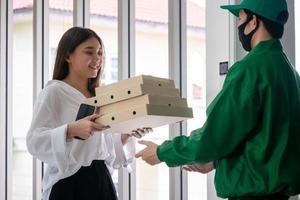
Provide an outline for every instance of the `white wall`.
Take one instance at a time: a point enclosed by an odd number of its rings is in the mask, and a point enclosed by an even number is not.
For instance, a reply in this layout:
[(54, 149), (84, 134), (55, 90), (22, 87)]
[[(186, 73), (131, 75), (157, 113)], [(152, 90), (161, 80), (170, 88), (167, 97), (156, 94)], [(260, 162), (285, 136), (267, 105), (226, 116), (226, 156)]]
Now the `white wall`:
[[(294, 14), (295, 9), (295, 5), (294, 0), (287, 0), (289, 11), (289, 19), (286, 25), (285, 26), (285, 30), (284, 35), (282, 39), (282, 43), (284, 48), (284, 50), (289, 58), (290, 62), (295, 66), (295, 12)], [(300, 1), (298, 0), (296, 0), (296, 1)]]
[(224, 76), (219, 76), (219, 63), (225, 61), (230, 61), (229, 43), (229, 39), (230, 35), (229, 30), (229, 15), (228, 11), (220, 9), (220, 5), (228, 4), (228, 0), (216, 0), (214, 1), (207, 1), (206, 24), (207, 24), (206, 35), (206, 43), (207, 47), (206, 62), (207, 67), (206, 71), (207, 97), (207, 104), (209, 104), (216, 95), (220, 89), (222, 85), (224, 80)]
[[(230, 61), (230, 56), (234, 55), (229, 51), (230, 47), (229, 42), (230, 35), (229, 22), (230, 16), (228, 11), (220, 9), (220, 5), (224, 5), (228, 4), (228, 0), (219, 0), (209, 1), (206, 2), (206, 22), (207, 26), (206, 31), (206, 46), (207, 44), (206, 53), (206, 97), (207, 105), (209, 104), (220, 90), (224, 80), (224, 76), (219, 76), (219, 63), (225, 61)], [(207, 192), (208, 200), (213, 200), (217, 199), (215, 190), (214, 185), (214, 173), (210, 173), (208, 176), (208, 190)]]

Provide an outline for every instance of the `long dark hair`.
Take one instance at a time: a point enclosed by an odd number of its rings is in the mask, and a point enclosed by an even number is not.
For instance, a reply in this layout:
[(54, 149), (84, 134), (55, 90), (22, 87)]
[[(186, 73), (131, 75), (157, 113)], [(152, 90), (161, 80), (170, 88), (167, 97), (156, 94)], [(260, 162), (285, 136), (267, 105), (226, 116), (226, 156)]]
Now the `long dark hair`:
[(77, 47), (82, 43), (89, 39), (94, 37), (95, 38), (99, 41), (102, 51), (102, 61), (100, 64), (100, 69), (98, 72), (97, 76), (94, 78), (90, 78), (88, 81), (88, 88), (87, 88), (92, 95), (95, 95), (95, 88), (99, 86), (100, 84), (100, 78), (103, 72), (105, 60), (105, 54), (104, 45), (100, 37), (92, 30), (87, 28), (77, 27), (72, 27), (64, 33), (58, 45), (56, 57), (52, 79), (55, 80), (63, 80), (68, 75), (69, 71), (68, 63), (66, 60), (67, 57), (74, 52)]

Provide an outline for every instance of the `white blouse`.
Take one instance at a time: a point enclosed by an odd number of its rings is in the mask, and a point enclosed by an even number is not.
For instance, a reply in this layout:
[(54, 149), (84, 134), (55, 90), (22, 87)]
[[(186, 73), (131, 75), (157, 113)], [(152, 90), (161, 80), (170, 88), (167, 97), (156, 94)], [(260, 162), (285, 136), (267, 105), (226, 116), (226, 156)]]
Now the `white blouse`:
[(83, 94), (71, 86), (61, 81), (53, 80), (48, 82), (46, 86), (37, 98), (34, 108), (32, 122), (26, 138), (28, 151), (35, 157), (47, 164), (47, 168), (43, 180), (43, 190), (42, 199), (48, 200), (53, 185), (61, 179), (68, 177), (74, 174), (83, 166), (89, 166), (93, 160), (104, 160), (110, 172), (121, 167), (128, 167), (128, 164), (132, 162), (135, 152), (134, 138), (130, 138), (126, 144), (122, 146), (121, 138), (121, 134), (115, 133), (102, 133), (99, 131), (96, 132), (86, 140), (78, 140), (76, 139), (66, 140), (67, 124), (75, 120), (79, 107), (85, 98)]

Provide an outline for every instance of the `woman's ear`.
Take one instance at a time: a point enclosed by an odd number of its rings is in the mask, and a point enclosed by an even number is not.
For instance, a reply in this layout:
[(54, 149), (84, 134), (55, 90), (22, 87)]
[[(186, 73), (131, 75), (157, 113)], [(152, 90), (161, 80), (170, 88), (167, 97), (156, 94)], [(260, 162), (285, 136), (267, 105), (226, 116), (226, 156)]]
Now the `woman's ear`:
[(66, 62), (69, 63), (70, 63), (70, 55), (68, 53), (65, 57)]

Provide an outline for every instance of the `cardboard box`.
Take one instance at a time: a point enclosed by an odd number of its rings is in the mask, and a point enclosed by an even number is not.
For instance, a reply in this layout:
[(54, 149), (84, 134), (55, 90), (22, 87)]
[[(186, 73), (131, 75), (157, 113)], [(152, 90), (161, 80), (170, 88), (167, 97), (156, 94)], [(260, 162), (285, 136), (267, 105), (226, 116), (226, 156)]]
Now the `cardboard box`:
[(111, 104), (106, 105), (99, 108), (99, 112), (102, 116), (108, 113), (112, 113), (116, 112), (137, 106), (138, 105), (144, 105), (148, 104), (155, 105), (161, 105), (173, 107), (187, 107), (187, 103), (186, 99), (181, 98), (177, 97), (160, 96), (156, 95), (151, 95), (148, 94), (136, 97), (126, 100)]
[(187, 100), (180, 97), (180, 92), (175, 87), (174, 81), (172, 80), (142, 75), (108, 85), (96, 88), (96, 97), (88, 99), (83, 103), (96, 107), (98, 113), (102, 116), (96, 120), (96, 122), (105, 126), (110, 126), (110, 128), (105, 130), (104, 132), (126, 133), (139, 128), (148, 127), (154, 128), (182, 121), (193, 117), (192, 109), (187, 107)]
[(178, 89), (172, 87), (166, 88), (168, 87), (153, 87), (153, 85), (147, 85), (141, 84), (143, 85), (133, 85), (123, 86), (118, 89), (114, 90), (108, 91), (105, 93), (96, 93), (96, 97), (90, 98), (85, 101), (85, 103), (91, 105), (98, 106), (98, 107), (114, 103), (132, 98), (146, 94), (157, 95), (161, 95), (173, 97), (179, 97), (180, 99), (180, 93)]
[(153, 105), (147, 104), (145, 105), (138, 105), (135, 107), (130, 108), (113, 113), (107, 113), (99, 118), (94, 122), (101, 124), (105, 126), (109, 126), (111, 127), (103, 132), (127, 133), (138, 128), (148, 127), (155, 128), (161, 126), (170, 124), (186, 120), (193, 117), (192, 109), (185, 107), (174, 107), (158, 105)]
[(140, 85), (152, 85), (152, 87), (172, 88), (175, 88), (175, 85), (173, 80), (144, 75), (140, 75), (140, 76), (133, 77), (128, 79), (118, 81), (118, 82), (96, 88), (96, 96), (101, 95), (104, 93), (108, 93), (112, 91), (123, 90), (127, 89), (128, 87)]

